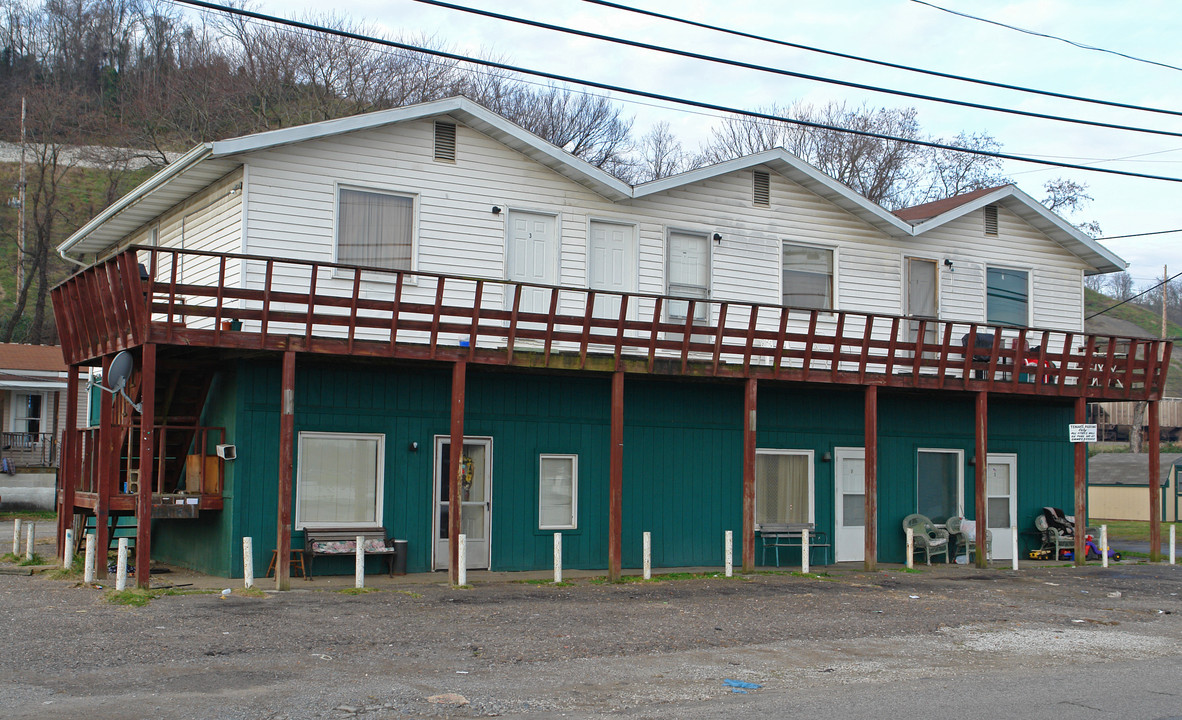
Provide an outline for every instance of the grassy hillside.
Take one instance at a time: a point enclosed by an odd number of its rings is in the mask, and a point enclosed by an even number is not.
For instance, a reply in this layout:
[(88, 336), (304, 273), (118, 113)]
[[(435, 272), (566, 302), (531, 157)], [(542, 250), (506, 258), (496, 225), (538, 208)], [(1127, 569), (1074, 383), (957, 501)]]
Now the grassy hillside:
[[(1104, 317), (1109, 317), (1137, 326), (1145, 336), (1160, 337), (1160, 312), (1147, 309), (1132, 303), (1127, 303), (1104, 314)], [(1182, 327), (1174, 323), (1167, 323), (1167, 336), (1174, 339), (1175, 344), (1168, 373), (1165, 395), (1171, 397), (1182, 397), (1182, 345), (1177, 338), (1182, 338)], [(1117, 305), (1118, 301), (1100, 293), (1085, 289), (1085, 317)], [(1108, 332), (1093, 327), (1094, 321), (1088, 320), (1087, 332)]]

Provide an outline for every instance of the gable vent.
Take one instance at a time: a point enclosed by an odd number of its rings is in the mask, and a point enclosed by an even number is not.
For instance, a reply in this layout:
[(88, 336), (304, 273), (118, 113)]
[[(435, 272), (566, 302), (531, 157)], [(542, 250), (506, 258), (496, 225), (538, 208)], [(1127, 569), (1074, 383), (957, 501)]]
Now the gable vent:
[(434, 160), (448, 162), (456, 162), (456, 127), (455, 123), (435, 122), (434, 127)]
[(988, 205), (983, 208), (984, 224), (984, 234), (987, 236), (998, 236), (998, 209), (996, 205)]
[(766, 207), (770, 206), (770, 178), (768, 172), (758, 171), (753, 171), (753, 204), (757, 206), (762, 206)]

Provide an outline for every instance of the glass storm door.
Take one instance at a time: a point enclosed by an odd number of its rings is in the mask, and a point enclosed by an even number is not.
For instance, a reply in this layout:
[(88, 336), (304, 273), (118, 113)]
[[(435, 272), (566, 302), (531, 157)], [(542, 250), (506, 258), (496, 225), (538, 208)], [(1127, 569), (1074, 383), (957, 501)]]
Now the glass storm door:
[(1017, 507), (1016, 494), (1016, 478), (1017, 459), (1015, 454), (989, 454), (986, 475), (986, 491), (987, 525), (992, 534), (992, 558), (998, 560), (1012, 560), (1012, 551), (1011, 526), (1015, 524)]
[(837, 562), (864, 561), (865, 554), (865, 453), (863, 448), (835, 448), (836, 491), (835, 518), (835, 558)]
[[(489, 568), (492, 448), (492, 438), (465, 438), (462, 452), (460, 490), (461, 533), (466, 535), (467, 553), (467, 569)], [(448, 569), (450, 559), (448, 529), (449, 516), (453, 502), (449, 496), (450, 460), (450, 440), (446, 437), (436, 437), (435, 442), (435, 530), (434, 569)]]

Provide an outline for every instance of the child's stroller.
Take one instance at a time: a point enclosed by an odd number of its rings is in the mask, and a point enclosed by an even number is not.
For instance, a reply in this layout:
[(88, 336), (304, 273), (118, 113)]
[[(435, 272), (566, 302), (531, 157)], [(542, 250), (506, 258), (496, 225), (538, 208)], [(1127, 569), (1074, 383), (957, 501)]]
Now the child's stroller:
[[(1074, 549), (1075, 520), (1073, 516), (1066, 515), (1063, 510), (1052, 507), (1045, 507), (1035, 518), (1035, 526), (1041, 535), (1042, 547), (1030, 556), (1060, 560), (1071, 558), (1063, 555), (1064, 551), (1070, 552)], [(1054, 554), (1049, 554), (1053, 548)]]

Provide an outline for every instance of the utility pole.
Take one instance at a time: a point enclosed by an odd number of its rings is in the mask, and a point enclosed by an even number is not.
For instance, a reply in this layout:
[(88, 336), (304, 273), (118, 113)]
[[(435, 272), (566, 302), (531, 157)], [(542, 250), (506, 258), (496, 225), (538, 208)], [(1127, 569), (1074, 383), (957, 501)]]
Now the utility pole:
[(21, 115), (21, 155), (18, 194), (19, 207), (18, 212), (17, 261), (17, 292), (19, 293), (24, 284), (24, 255), (26, 232), (26, 99), (22, 96)]

